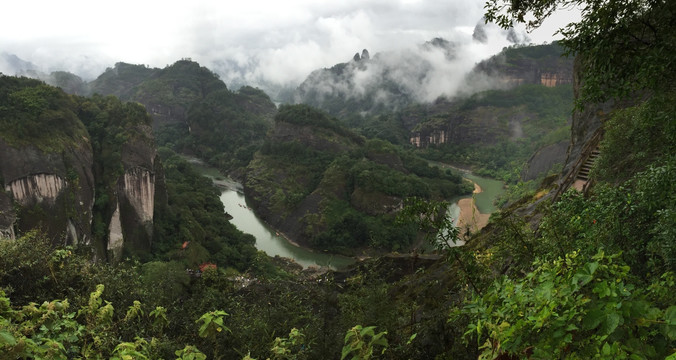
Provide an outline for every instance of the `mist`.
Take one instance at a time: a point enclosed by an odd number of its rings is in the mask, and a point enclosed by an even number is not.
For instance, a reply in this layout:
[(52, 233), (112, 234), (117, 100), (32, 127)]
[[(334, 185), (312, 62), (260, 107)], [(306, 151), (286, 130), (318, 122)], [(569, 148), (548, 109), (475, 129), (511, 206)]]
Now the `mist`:
[(385, 108), (391, 111), (415, 103), (430, 103), (441, 97), (450, 98), (461, 95), (467, 95), (487, 89), (505, 87), (503, 79), (495, 79), (486, 74), (473, 72), (477, 63), (495, 54), (496, 50), (507, 46), (523, 44), (530, 41), (527, 34), (518, 32), (513, 29), (506, 31), (494, 25), (480, 23), (471, 31), (457, 31), (448, 39), (436, 38), (413, 47), (376, 53), (374, 56), (357, 54), (348, 61), (330, 68), (314, 71), (299, 87), (295, 93), (293, 101), (297, 103), (307, 103), (334, 111), (342, 111), (338, 107), (355, 107), (366, 112), (373, 110), (380, 111)]
[[(0, 57), (0, 72), (11, 75), (25, 73), (25, 63), (33, 64), (32, 70), (47, 73), (54, 71), (69, 71), (89, 82), (119, 61), (162, 68), (182, 58), (190, 58), (215, 71), (229, 87), (235, 89), (245, 84), (271, 90), (298, 86), (313, 70), (348, 61), (353, 53), (365, 48), (373, 53), (402, 52), (437, 37), (469, 46), (462, 50), (483, 56), (500, 51), (502, 44), (492, 43), (484, 44), (475, 49), (466, 40), (483, 14), (483, 1), (387, 0), (365, 0), (327, 1), (291, 0), (284, 2), (254, 0), (233, 3), (208, 0), (193, 2), (172, 2), (119, 0), (113, 3), (80, 0), (44, 1), (3, 3), (3, 20), (0, 25)], [(449, 63), (440, 61), (439, 54), (429, 53), (426, 60), (435, 69), (457, 66), (463, 68), (479, 59), (474, 55)], [(434, 89), (445, 89), (454, 86), (429, 77), (427, 87), (416, 96), (427, 99)], [(551, 41), (552, 31), (533, 37), (534, 42)], [(23, 63), (7, 60), (12, 56), (18, 57)]]

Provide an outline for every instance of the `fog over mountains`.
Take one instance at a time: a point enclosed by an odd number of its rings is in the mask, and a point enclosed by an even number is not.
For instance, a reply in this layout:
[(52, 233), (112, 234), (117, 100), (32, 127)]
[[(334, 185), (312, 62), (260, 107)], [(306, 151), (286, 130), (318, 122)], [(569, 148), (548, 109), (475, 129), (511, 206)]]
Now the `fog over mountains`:
[[(182, 58), (190, 58), (218, 73), (230, 88), (236, 89), (243, 84), (261, 87), (273, 95), (285, 88), (296, 88), (312, 71), (349, 60), (354, 53), (365, 48), (373, 53), (406, 51), (437, 37), (463, 46), (462, 64), (469, 64), (495, 53), (510, 43), (506, 34), (487, 27), (485, 43), (471, 43), (475, 24), (482, 22), (483, 1), (450, 1), (440, 2), (428, 0), (384, 1), (379, 0), (328, 2), (297, 0), (285, 2), (250, 1), (227, 5), (216, 1), (193, 3), (119, 1), (112, 6), (76, 0), (63, 2), (12, 3), (3, 5), (3, 13), (10, 14), (0, 25), (0, 71), (12, 75), (27, 69), (47, 73), (58, 70), (69, 71), (89, 82), (118, 61), (162, 68)], [(552, 33), (559, 26), (555, 24), (537, 33), (528, 34), (533, 43), (552, 41)], [(510, 35), (511, 42), (524, 40), (520, 30)], [(453, 64), (439, 62), (439, 66), (458, 66), (458, 59)]]

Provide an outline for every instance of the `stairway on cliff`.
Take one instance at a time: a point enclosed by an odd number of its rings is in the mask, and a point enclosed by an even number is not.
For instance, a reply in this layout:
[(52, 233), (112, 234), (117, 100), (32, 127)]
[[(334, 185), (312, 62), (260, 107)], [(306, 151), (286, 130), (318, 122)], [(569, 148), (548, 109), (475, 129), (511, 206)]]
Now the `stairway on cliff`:
[(589, 179), (590, 172), (594, 164), (600, 153), (598, 146), (592, 151), (578, 171), (575, 182), (574, 181), (573, 187), (579, 191), (582, 191), (584, 187), (587, 183)]

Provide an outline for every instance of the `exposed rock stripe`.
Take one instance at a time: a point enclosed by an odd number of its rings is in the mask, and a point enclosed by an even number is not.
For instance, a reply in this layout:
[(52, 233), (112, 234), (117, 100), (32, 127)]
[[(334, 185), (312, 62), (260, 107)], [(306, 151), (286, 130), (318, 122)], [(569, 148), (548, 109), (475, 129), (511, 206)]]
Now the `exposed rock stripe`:
[(30, 204), (34, 199), (38, 202), (47, 201), (54, 201), (65, 187), (67, 182), (55, 174), (35, 174), (18, 179), (13, 181), (6, 186), (6, 191), (11, 193), (14, 200), (25, 206)]
[(148, 221), (152, 222), (153, 218), (154, 200), (155, 189), (154, 174), (148, 170), (138, 167), (128, 170), (124, 175), (124, 190), (126, 197), (134, 208), (139, 218), (144, 222)]

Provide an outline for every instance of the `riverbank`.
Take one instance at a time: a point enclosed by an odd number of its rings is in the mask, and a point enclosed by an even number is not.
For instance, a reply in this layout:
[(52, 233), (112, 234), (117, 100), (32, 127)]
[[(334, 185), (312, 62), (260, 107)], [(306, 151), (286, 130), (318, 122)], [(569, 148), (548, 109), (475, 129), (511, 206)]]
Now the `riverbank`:
[(483, 191), (481, 187), (474, 181), (474, 187), (473, 196), (470, 198), (464, 198), (459, 200), (457, 204), (460, 209), (459, 219), (458, 217), (457, 227), (460, 228), (460, 238), (464, 240), (469, 235), (477, 232), (487, 225), (491, 214), (481, 213), (477, 207), (475, 201), (475, 196)]

